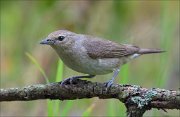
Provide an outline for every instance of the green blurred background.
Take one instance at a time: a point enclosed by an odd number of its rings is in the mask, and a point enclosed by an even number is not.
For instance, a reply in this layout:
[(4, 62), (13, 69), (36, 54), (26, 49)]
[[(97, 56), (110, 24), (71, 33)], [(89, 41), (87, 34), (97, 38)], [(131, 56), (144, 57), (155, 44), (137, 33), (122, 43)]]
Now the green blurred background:
[[(1, 79), (1, 88), (21, 87), (33, 84), (46, 83), (47, 77), (50, 82), (58, 81), (68, 77), (81, 74), (68, 68), (62, 64), (54, 50), (47, 46), (43, 46), (39, 44), (39, 41), (46, 37), (50, 32), (61, 29), (66, 29), (75, 32), (88, 34), (97, 36), (121, 43), (127, 43), (137, 45), (141, 47), (152, 48), (160, 48), (167, 51), (166, 53), (160, 54), (142, 56), (122, 67), (121, 72), (116, 80), (116, 83), (139, 85), (148, 88), (156, 87), (176, 90), (180, 87), (179, 54), (179, 19), (179, 1), (144, 1), (139, 0), (135, 1), (128, 0), (118, 1), (60, 1), (57, 0), (41, 1), (6, 1), (1, 0), (1, 16), (0, 20), (1, 34)], [(0, 114), (2, 116), (54, 116), (70, 116), (74, 115), (83, 116), (101, 116), (105, 115), (112, 116), (125, 116), (126, 112), (124, 105), (117, 100), (113, 99), (105, 100), (101, 100), (97, 98), (93, 98), (91, 99), (85, 99), (69, 101), (53, 101), (41, 100), (25, 102), (5, 102), (1, 103)], [(168, 114), (161, 110), (154, 109), (145, 113), (145, 116), (179, 116), (179, 110), (167, 110)], [(97, 82), (104, 82), (110, 79), (112, 74), (98, 76), (90, 81)]]

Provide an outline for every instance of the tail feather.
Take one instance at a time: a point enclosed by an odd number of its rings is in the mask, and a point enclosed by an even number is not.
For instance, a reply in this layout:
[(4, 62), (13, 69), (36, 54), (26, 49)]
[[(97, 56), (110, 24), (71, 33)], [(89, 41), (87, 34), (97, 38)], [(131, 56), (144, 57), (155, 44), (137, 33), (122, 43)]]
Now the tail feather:
[(165, 52), (166, 51), (155, 49), (140, 49), (138, 52), (138, 54), (146, 54), (159, 53)]

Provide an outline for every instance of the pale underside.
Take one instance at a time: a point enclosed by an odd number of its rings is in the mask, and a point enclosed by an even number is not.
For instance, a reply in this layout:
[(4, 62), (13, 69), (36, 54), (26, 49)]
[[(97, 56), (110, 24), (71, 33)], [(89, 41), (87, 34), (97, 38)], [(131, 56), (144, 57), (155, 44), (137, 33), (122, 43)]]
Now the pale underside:
[[(58, 54), (65, 64), (72, 69), (79, 72), (87, 74), (96, 75), (100, 75), (110, 73), (117, 69), (122, 65), (126, 63), (134, 57), (131, 57), (139, 51), (139, 48), (135, 46), (129, 45), (118, 44), (107, 40), (103, 40), (99, 38), (83, 35), (83, 38), (87, 38), (85, 39), (78, 39), (73, 46), (73, 49), (67, 49), (69, 48), (64, 49), (61, 51), (57, 51)], [(82, 38), (82, 36), (81, 36), (78, 38)]]

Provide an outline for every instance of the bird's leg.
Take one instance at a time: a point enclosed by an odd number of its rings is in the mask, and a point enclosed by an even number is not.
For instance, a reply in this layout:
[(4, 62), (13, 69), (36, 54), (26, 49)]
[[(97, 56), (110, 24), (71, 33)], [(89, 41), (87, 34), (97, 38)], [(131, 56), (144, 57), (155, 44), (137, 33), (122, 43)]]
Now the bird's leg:
[(62, 85), (63, 85), (69, 81), (71, 85), (73, 82), (73, 81), (81, 78), (92, 78), (96, 76), (94, 75), (88, 75), (86, 76), (74, 76), (70, 78), (68, 78), (62, 81), (61, 84)]
[(113, 77), (107, 82), (106, 83), (107, 88), (109, 88), (113, 83), (115, 78), (117, 77), (120, 70), (121, 69), (116, 69), (114, 72)]

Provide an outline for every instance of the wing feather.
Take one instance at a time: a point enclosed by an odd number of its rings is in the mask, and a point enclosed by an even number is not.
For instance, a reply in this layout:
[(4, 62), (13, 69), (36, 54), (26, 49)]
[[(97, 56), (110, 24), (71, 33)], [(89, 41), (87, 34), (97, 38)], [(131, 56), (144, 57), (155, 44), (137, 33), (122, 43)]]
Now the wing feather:
[(139, 47), (131, 45), (123, 44), (118, 44), (114, 42), (108, 40), (104, 40), (99, 38), (86, 35), (85, 38), (88, 38), (84, 40), (83, 44), (86, 50), (87, 50), (87, 54), (90, 55), (88, 56), (94, 59), (99, 58), (120, 58), (126, 56), (132, 55), (138, 52), (139, 51)]

